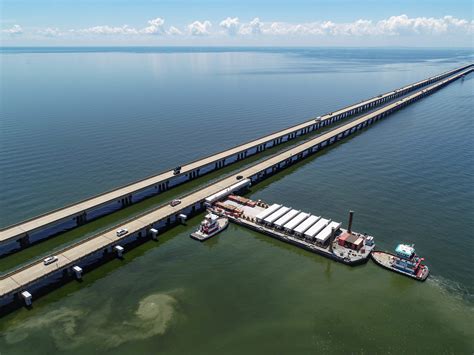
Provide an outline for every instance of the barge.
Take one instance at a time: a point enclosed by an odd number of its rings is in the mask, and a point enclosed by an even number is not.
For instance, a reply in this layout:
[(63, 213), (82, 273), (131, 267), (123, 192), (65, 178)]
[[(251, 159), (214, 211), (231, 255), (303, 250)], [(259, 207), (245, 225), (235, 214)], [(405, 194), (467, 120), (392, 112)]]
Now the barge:
[(349, 265), (357, 265), (366, 263), (375, 247), (374, 238), (365, 234), (358, 233), (351, 231), (353, 212), (350, 213), (348, 230), (341, 228), (341, 223), (277, 204), (269, 205), (261, 201), (254, 201), (241, 197), (237, 198), (231, 195), (222, 200), (212, 202), (207, 207), (215, 214), (227, 218), (232, 222), (282, 241), (342, 263)]

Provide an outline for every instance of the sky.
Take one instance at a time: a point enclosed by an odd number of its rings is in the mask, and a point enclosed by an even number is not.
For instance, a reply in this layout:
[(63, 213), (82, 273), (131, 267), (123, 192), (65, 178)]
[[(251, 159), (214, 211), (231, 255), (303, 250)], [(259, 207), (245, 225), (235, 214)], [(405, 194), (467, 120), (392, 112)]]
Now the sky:
[(473, 48), (474, 28), (474, 2), (470, 0), (296, 0), (289, 1), (273, 0), (83, 0), (0, 0), (0, 46), (7, 46), (160, 46), (319, 46), (345, 46), (464, 47)]

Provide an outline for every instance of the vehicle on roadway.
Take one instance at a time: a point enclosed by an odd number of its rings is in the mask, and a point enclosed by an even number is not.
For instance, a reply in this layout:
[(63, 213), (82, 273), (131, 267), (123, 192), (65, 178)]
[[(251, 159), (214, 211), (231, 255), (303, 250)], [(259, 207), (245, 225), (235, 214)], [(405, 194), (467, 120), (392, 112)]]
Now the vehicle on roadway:
[(170, 202), (170, 206), (174, 207), (180, 204), (181, 202), (181, 200), (179, 199), (175, 199)]
[(120, 237), (128, 233), (128, 230), (124, 228), (120, 228), (122, 229), (118, 229), (116, 232), (117, 237)]
[(43, 262), (45, 266), (53, 263), (57, 261), (58, 261), (58, 257), (56, 256), (52, 256), (45, 258), (43, 261)]
[(176, 167), (173, 171), (173, 174), (176, 175), (178, 175), (181, 171), (181, 166)]
[(243, 176), (241, 175), (239, 175), (235, 178), (238, 180), (244, 179), (243, 178)]

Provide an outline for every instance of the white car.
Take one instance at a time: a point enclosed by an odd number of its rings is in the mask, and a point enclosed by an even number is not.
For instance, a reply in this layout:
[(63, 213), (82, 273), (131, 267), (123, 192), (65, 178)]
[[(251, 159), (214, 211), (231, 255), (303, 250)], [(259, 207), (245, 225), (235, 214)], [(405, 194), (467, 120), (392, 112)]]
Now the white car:
[(118, 229), (116, 232), (117, 237), (120, 237), (128, 233), (128, 230), (123, 228), (122, 229)]
[(57, 261), (58, 261), (58, 257), (56, 256), (52, 256), (45, 258), (43, 261), (44, 265), (48, 265), (53, 263)]

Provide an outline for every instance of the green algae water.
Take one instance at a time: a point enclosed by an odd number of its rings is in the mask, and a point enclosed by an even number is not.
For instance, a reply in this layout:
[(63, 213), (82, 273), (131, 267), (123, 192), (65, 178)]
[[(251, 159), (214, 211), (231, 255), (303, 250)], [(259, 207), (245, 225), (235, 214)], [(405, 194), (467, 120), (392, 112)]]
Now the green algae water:
[[(188, 237), (201, 221), (201, 215), (162, 235), (159, 242), (148, 242), (127, 253), (124, 261), (114, 260), (85, 275), (83, 283), (72, 282), (34, 302), (33, 310), (22, 309), (0, 319), (0, 354), (88, 353), (119, 354), (146, 353), (184, 354), (299, 353), (440, 353), (471, 354), (474, 350), (474, 283), (472, 271), (474, 217), (473, 206), (473, 78), (472, 74), (342, 142), (251, 188), (248, 197), (280, 203), (347, 223), (347, 210), (355, 210), (354, 230), (374, 235), (380, 249), (392, 249), (401, 241), (413, 242), (433, 272), (424, 284), (384, 270), (370, 262), (360, 267), (348, 267), (234, 225), (208, 242), (198, 243)], [(141, 177), (295, 123), (463, 64), (473, 58), (468, 51), (357, 50), (288, 49), (274, 50), (125, 50), (107, 51), (79, 49), (68, 51), (4, 50), (1, 55), (5, 78), (2, 93), (0, 161), (2, 226)], [(21, 105), (21, 83), (36, 78), (28, 89), (28, 105)], [(57, 69), (68, 68), (67, 76)]]

